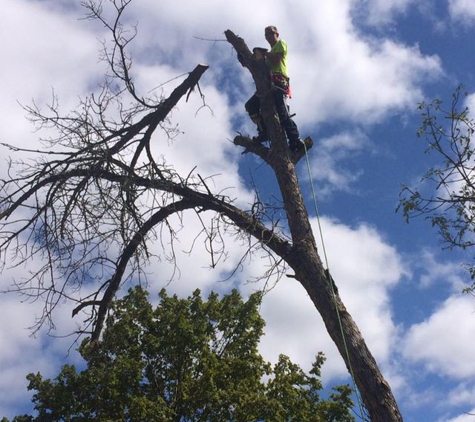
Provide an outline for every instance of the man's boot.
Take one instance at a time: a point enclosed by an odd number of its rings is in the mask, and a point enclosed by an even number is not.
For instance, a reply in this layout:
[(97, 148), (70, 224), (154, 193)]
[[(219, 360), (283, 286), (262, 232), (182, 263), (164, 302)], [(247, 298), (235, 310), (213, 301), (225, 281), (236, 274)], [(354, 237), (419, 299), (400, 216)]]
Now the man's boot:
[(252, 139), (257, 142), (263, 142), (267, 141), (267, 135), (264, 123), (262, 117), (258, 114), (254, 114), (256, 115), (250, 115), (251, 120), (257, 125), (257, 129), (258, 135), (253, 137)]
[(303, 141), (299, 138), (298, 138), (291, 141), (289, 141), (289, 147), (291, 151), (296, 152), (304, 148), (305, 146)]

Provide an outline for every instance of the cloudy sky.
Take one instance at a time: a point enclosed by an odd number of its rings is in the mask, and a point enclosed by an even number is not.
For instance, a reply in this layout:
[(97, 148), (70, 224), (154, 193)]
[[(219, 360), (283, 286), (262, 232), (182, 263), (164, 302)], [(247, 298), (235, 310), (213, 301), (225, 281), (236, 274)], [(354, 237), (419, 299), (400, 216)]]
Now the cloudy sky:
[[(415, 136), (420, 122), (417, 104), (437, 97), (449, 101), (453, 91), (462, 82), (470, 94), (475, 94), (475, 2), (467, 0), (352, 0), (328, 1), (242, 0), (238, 2), (167, 0), (134, 0), (125, 15), (128, 24), (138, 23), (139, 34), (129, 48), (134, 60), (133, 74), (138, 88), (145, 95), (157, 87), (158, 94), (170, 92), (178, 81), (165, 83), (192, 70), (199, 63), (209, 64), (200, 86), (209, 108), (200, 108), (203, 102), (197, 95), (180, 104), (171, 117), (182, 133), (171, 142), (157, 133), (161, 155), (173, 166), (187, 175), (196, 165), (201, 175), (215, 175), (215, 189), (230, 187), (229, 193), (244, 204), (252, 200), (251, 179), (265, 196), (277, 193), (270, 169), (252, 157), (243, 155), (230, 141), (237, 132), (254, 132), (242, 106), (253, 91), (251, 76), (238, 64), (231, 46), (223, 41), (226, 28), (242, 36), (250, 47), (265, 46), (264, 26), (275, 24), (290, 47), (289, 63), (293, 94), (290, 105), (303, 136), (312, 136), (316, 144), (309, 154), (310, 174), (303, 160), (298, 166), (299, 176), (316, 232), (318, 228), (309, 180), (314, 182), (329, 265), (343, 298), (394, 391), (405, 420), (423, 422), (467, 422), (475, 420), (475, 387), (475, 297), (460, 293), (469, 279), (460, 264), (471, 257), (443, 250), (430, 224), (422, 219), (407, 224), (396, 210), (401, 184), (415, 184), (435, 158), (424, 155), (425, 141)], [(98, 60), (100, 41), (109, 37), (100, 25), (83, 19), (85, 12), (78, 0), (0, 0), (2, 65), (0, 142), (38, 148), (38, 135), (28, 123), (20, 104), (46, 106), (55, 92), (65, 113), (78, 105), (80, 98), (97, 91), (105, 66)], [(78, 362), (72, 337), (63, 337), (76, 328), (68, 302), (56, 309), (56, 330), (48, 335), (44, 329), (31, 336), (30, 328), (41, 311), (41, 303), (32, 303), (11, 293), (0, 295), (0, 417), (29, 411), (31, 399), (24, 376), (37, 370), (52, 378), (65, 362)], [(268, 324), (261, 348), (266, 358), (274, 361), (283, 352), (307, 369), (318, 350), (326, 353), (328, 359), (323, 371), (326, 385), (349, 380), (318, 315), (301, 287), (293, 279), (283, 279), (266, 295), (261, 310)], [(206, 252), (197, 248), (188, 254), (194, 238), (192, 216), (181, 234), (182, 253), (178, 250), (179, 278), (168, 284), (172, 271), (163, 261), (150, 263), (150, 291), (155, 292), (167, 284), (169, 291), (188, 296), (196, 287), (223, 292), (238, 286), (245, 295), (264, 286), (246, 282), (266, 270), (266, 263), (256, 258), (229, 282), (220, 281), (240, 259), (240, 245), (229, 244), (229, 258), (211, 272)], [(3, 291), (29, 271), (24, 268), (3, 269), (0, 286)], [(11, 153), (3, 147), (0, 151), (3, 164)], [(5, 176), (5, 163), (0, 169)]]

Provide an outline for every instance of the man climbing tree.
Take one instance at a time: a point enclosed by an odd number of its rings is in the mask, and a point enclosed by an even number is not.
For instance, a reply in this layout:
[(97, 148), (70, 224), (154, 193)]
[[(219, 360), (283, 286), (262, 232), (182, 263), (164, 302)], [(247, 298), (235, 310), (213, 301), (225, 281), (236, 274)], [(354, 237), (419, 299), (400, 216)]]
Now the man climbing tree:
[(270, 148), (265, 148), (246, 137), (238, 136), (234, 139), (234, 143), (243, 147), (261, 157), (274, 171), (282, 196), (292, 243), (284, 258), (286, 262), (295, 272), (295, 277), (303, 286), (322, 317), (325, 324), (360, 392), (371, 421), (376, 422), (394, 422), (402, 420), (397, 404), (389, 386), (382, 375), (357, 326), (342, 302), (333, 284), (331, 277), (325, 269), (320, 258), (294, 166), (305, 152), (289, 152), (284, 134), (277, 115), (271, 89), (271, 82), (268, 70), (250, 51), (243, 39), (229, 30), (224, 33), (228, 41), (237, 51), (241, 64), (249, 70), (256, 84), (257, 92), (260, 97), (263, 120), (270, 138)]
[[(279, 38), (279, 32), (275, 26), (269, 26), (265, 28), (265, 37), (271, 47), (270, 53), (265, 49), (253, 49), (258, 58), (261, 53), (269, 70), (272, 83), (272, 91), (275, 103), (276, 110), (292, 151), (298, 151), (303, 146), (297, 126), (290, 115), (286, 100), (291, 94), (287, 64), (287, 59), (288, 51), (286, 42)], [(245, 107), (252, 121), (257, 124), (258, 135), (252, 139), (262, 143), (268, 139), (265, 124), (261, 115), (261, 111), (259, 95), (256, 93), (246, 102)]]
[[(84, 322), (79, 331), (89, 338), (91, 348), (100, 347), (106, 319), (114, 298), (126, 281), (136, 282), (151, 258), (159, 254), (153, 246), (159, 243), (166, 259), (176, 264), (174, 250), (178, 232), (173, 222), (181, 225), (183, 215), (194, 213), (203, 228), (201, 234), (214, 267), (216, 258), (227, 253), (223, 240), (231, 234), (246, 245), (244, 256), (249, 256), (258, 249), (272, 261), (271, 269), (262, 277), (278, 277), (288, 273), (303, 286), (322, 318), (328, 331), (357, 386), (372, 422), (402, 422), (395, 399), (354, 321), (342, 302), (320, 259), (294, 165), (305, 155), (305, 150), (290, 151), (276, 108), (269, 71), (264, 62), (256, 59), (243, 40), (228, 30), (225, 35), (253, 77), (259, 98), (262, 117), (270, 144), (268, 148), (247, 137), (237, 136), (233, 142), (263, 160), (275, 174), (281, 195), (279, 199), (285, 219), (264, 211), (255, 213), (253, 207), (240, 209), (233, 199), (216, 190), (210, 180), (193, 169), (184, 176), (163, 159), (163, 149), (155, 134), (162, 126), (177, 103), (199, 86), (199, 80), (208, 67), (200, 64), (165, 98), (149, 98), (137, 91), (132, 77), (133, 69), (127, 50), (135, 35), (134, 28), (124, 28), (121, 18), (132, 0), (109, 0), (118, 16), (109, 23), (103, 10), (104, 2), (85, 1), (91, 19), (99, 20), (112, 34), (112, 47), (105, 45), (103, 55), (111, 70), (100, 96), (87, 97), (72, 115), (62, 115), (55, 103), (50, 106), (51, 115), (33, 106), (28, 108), (30, 119), (48, 130), (44, 148), (36, 151), (36, 161), (12, 161), (8, 176), (1, 181), (0, 212), (0, 257), (14, 257), (13, 265), (24, 265), (37, 258), (43, 262), (29, 278), (13, 285), (19, 292), (45, 299), (44, 312), (38, 324), (50, 322), (57, 304), (66, 299), (75, 303), (74, 315), (83, 315)], [(32, 150), (11, 146), (16, 154), (30, 154)]]

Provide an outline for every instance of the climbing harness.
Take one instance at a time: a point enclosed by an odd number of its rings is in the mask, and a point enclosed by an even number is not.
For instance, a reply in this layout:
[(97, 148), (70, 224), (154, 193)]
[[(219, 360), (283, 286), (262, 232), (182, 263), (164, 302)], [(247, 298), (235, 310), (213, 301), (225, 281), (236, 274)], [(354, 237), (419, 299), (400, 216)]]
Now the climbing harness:
[(360, 394), (356, 383), (353, 369), (351, 363), (346, 339), (337, 302), (336, 286), (330, 272), (330, 268), (323, 235), (323, 231), (321, 225), (317, 201), (316, 193), (313, 182), (307, 147), (304, 142), (304, 147), (307, 167), (314, 205), (320, 237), (326, 267), (325, 274), (326, 272), (327, 279), (330, 284), (339, 326), (342, 338), (349, 369), (350, 375), (351, 376), (355, 393), (358, 402), (358, 406), (361, 414), (361, 419), (365, 421), (365, 414)]
[(284, 95), (285, 95), (289, 98), (292, 98), (292, 92), (290, 87), (289, 78), (280, 73), (270, 73), (272, 87), (279, 90), (283, 91)]

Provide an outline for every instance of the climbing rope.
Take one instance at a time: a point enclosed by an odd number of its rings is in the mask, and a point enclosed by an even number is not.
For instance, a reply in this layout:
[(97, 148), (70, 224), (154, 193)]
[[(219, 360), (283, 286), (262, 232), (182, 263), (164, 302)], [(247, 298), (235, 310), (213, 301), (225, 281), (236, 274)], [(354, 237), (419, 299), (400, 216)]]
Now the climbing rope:
[(340, 329), (351, 378), (353, 383), (355, 394), (357, 398), (358, 405), (361, 415), (361, 419), (365, 421), (365, 413), (360, 394), (356, 383), (353, 369), (351, 363), (345, 335), (341, 318), (338, 306), (335, 288), (330, 270), (329, 262), (326, 250), (318, 208), (316, 192), (314, 186), (306, 143), (304, 143), (305, 154), (307, 167), (314, 205), (320, 237), (325, 263), (327, 270), (328, 281), (330, 284), (335, 308)]

